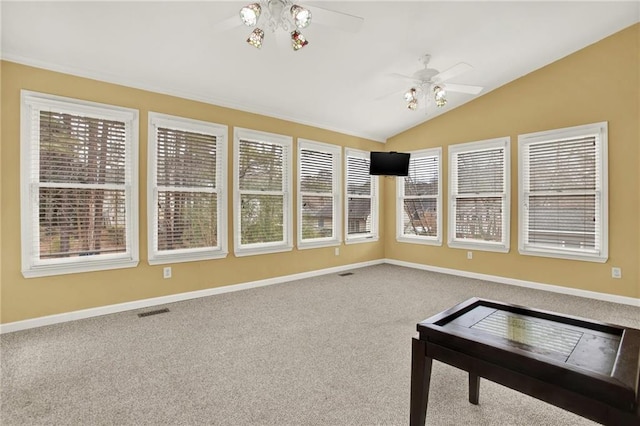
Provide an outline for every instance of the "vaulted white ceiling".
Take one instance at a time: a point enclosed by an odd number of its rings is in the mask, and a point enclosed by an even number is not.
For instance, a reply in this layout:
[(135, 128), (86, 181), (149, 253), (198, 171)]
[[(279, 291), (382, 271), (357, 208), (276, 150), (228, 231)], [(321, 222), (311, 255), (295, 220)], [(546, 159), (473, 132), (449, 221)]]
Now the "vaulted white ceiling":
[(313, 11), (315, 6), (365, 18), (361, 28), (355, 33), (314, 22), (303, 32), (311, 44), (296, 52), (291, 51), (288, 34), (280, 30), (274, 34), (267, 31), (262, 49), (255, 49), (244, 42), (252, 29), (240, 25), (222, 32), (217, 24), (234, 16), (247, 1), (156, 2), (152, 1), (121, 2), (23, 2), (1, 1), (2, 26), (1, 53), (3, 59), (258, 113), (381, 141), (471, 100), (476, 96), (449, 92), (447, 106), (436, 110), (434, 106), (416, 111), (408, 110), (402, 95), (412, 84), (389, 74), (411, 75), (421, 67), (419, 58), (426, 53), (433, 55), (429, 66), (442, 71), (460, 62), (471, 64), (474, 68), (449, 82), (484, 86), (479, 96), (627, 27), (640, 20), (640, 2), (518, 1), (514, 2), (356, 1), (329, 1), (301, 2)]

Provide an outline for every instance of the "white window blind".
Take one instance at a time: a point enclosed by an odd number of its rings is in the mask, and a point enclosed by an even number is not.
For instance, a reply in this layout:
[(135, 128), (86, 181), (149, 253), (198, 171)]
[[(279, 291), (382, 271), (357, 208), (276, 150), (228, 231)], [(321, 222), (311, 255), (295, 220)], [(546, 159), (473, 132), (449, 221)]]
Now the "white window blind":
[(23, 274), (28, 277), (49, 275), (133, 266), (137, 263), (137, 221), (135, 216), (137, 163), (135, 159), (137, 148), (137, 111), (23, 91), (22, 96), (22, 113), (21, 180), (23, 217), (22, 230)]
[(509, 248), (509, 138), (501, 138), (492, 140), (449, 146), (450, 176), (449, 182), (450, 194), (449, 245), (453, 247), (507, 252)]
[(298, 145), (298, 224), (298, 248), (334, 245), (339, 243), (339, 187), (340, 147), (304, 140), (299, 140)]
[(607, 257), (606, 202), (606, 122), (605, 123), (519, 136), (521, 169), (520, 176), (521, 186), (520, 251), (524, 253), (599, 261), (605, 261)]
[(149, 262), (153, 264), (160, 263), (218, 258), (226, 255), (226, 234), (222, 225), (226, 223), (224, 190), (227, 126), (149, 112), (150, 195), (149, 212), (153, 212), (153, 218), (150, 222)]
[(370, 160), (368, 152), (348, 149), (346, 155), (346, 241), (351, 242), (377, 239), (378, 235), (377, 213), (378, 207), (378, 194), (377, 185), (378, 177), (369, 175)]
[(397, 177), (397, 237), (398, 241), (437, 244), (441, 244), (441, 169), (440, 165), (441, 159), (441, 148), (429, 150), (411, 152), (408, 177)]
[(291, 138), (283, 136), (240, 129), (236, 129), (236, 157), (235, 161), (236, 209), (236, 241), (235, 250), (238, 255), (288, 250), (292, 249), (291, 238)]

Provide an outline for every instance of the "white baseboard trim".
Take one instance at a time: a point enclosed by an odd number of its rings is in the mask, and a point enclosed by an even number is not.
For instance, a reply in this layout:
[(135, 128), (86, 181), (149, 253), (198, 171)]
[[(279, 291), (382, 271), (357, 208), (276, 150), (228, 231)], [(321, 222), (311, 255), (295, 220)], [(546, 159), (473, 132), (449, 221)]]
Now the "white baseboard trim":
[(265, 286), (330, 274), (341, 272), (353, 269), (376, 265), (385, 263), (384, 258), (379, 260), (369, 261), (295, 274), (255, 281), (195, 291), (116, 304), (46, 316), (3, 324), (0, 324), (0, 334), (13, 332), (71, 321), (99, 316), (182, 301)]
[(445, 274), (454, 275), (470, 278), (535, 289), (564, 294), (571, 295), (599, 300), (640, 307), (640, 299), (597, 292), (534, 282), (498, 276), (477, 273), (414, 263), (391, 259), (385, 259), (384, 263)]

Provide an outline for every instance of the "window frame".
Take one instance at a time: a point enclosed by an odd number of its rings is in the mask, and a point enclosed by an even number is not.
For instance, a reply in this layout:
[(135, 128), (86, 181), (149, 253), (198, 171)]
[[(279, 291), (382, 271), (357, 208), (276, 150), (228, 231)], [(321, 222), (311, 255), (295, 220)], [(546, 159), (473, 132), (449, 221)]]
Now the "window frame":
[[(148, 164), (147, 177), (148, 247), (148, 263), (151, 265), (217, 259), (226, 257), (228, 253), (227, 233), (227, 147), (228, 127), (224, 125), (149, 111), (148, 116)], [(193, 191), (197, 192), (211, 192), (217, 194), (217, 246), (167, 250), (157, 250), (157, 239), (158, 212), (156, 207), (158, 198), (157, 171), (157, 131), (158, 127), (166, 128), (181, 131), (213, 135), (216, 139), (216, 187), (209, 191)]]
[[(297, 240), (297, 245), (298, 249), (304, 249), (335, 246), (340, 245), (342, 241), (341, 234), (341, 193), (340, 188), (342, 156), (342, 148), (339, 146), (310, 140), (306, 139), (298, 138), (297, 143), (297, 204), (298, 210), (297, 221), (298, 225)], [(333, 236), (308, 239), (304, 239), (302, 235), (303, 231), (303, 223), (302, 218), (303, 204), (302, 206), (303, 195), (312, 195), (315, 194), (321, 194), (324, 196), (331, 196), (333, 201), (332, 212), (333, 210), (332, 224)], [(332, 154), (332, 193), (307, 193), (303, 194), (301, 190), (302, 154), (303, 150), (327, 153)]]
[[(138, 194), (138, 148), (139, 110), (117, 106), (25, 90), (21, 90), (20, 119), (21, 123), (20, 142), (20, 169), (21, 221), (21, 266), (23, 277), (28, 278), (135, 267), (139, 261)], [(39, 192), (40, 179), (33, 177), (39, 175), (39, 167), (38, 158), (40, 146), (39, 131), (31, 132), (39, 118), (34, 116), (40, 111), (53, 111), (98, 119), (122, 121), (125, 128), (125, 181), (124, 185), (125, 201), (125, 252), (97, 256), (57, 258), (43, 260), (39, 259), (40, 247), (39, 232), (34, 230), (39, 226)]]
[[(510, 137), (501, 137), (490, 139), (451, 145), (448, 148), (448, 210), (448, 246), (452, 248), (508, 253), (510, 249), (510, 166), (511, 159), (510, 154)], [(457, 162), (454, 162), (454, 156), (458, 154), (477, 151), (485, 151), (502, 148), (504, 153), (503, 171), (504, 189), (502, 192), (502, 242), (493, 242), (478, 240), (468, 240), (456, 238), (456, 204), (457, 192), (454, 183), (458, 181), (454, 179), (453, 175)], [(491, 193), (492, 197), (497, 193)]]
[(370, 176), (371, 181), (370, 192), (369, 196), (354, 194), (354, 198), (371, 198), (371, 231), (367, 233), (363, 233), (352, 236), (349, 235), (349, 201), (350, 195), (348, 191), (349, 174), (348, 161), (349, 157), (362, 158), (370, 162), (370, 152), (351, 148), (346, 148), (344, 158), (345, 175), (344, 184), (344, 222), (345, 244), (373, 242), (378, 241), (379, 237), (379, 176)]
[(438, 167), (437, 171), (438, 179), (438, 193), (434, 196), (417, 196), (411, 198), (431, 198), (435, 199), (437, 204), (436, 209), (436, 221), (437, 231), (436, 236), (423, 236), (404, 234), (404, 201), (406, 197), (404, 193), (405, 185), (405, 177), (398, 176), (396, 180), (396, 241), (406, 243), (420, 244), (442, 246), (442, 198), (442, 147), (415, 151), (410, 151), (410, 171), (412, 159), (431, 157), (436, 157), (438, 162)]
[[(292, 239), (293, 229), (292, 221), (293, 217), (292, 185), (293, 175), (292, 171), (293, 145), (293, 138), (289, 136), (242, 128), (234, 128), (233, 191), (233, 210), (234, 254), (238, 257), (271, 253), (291, 251), (293, 247)], [(282, 146), (284, 155), (283, 162), (283, 187), (282, 191), (283, 201), (283, 241), (246, 244), (241, 244), (241, 192), (239, 186), (240, 140), (250, 140)]]
[[(603, 263), (608, 260), (608, 161), (608, 121), (518, 135), (518, 161), (519, 169), (518, 176), (519, 204), (518, 227), (518, 249), (520, 254), (526, 255)], [(596, 150), (596, 173), (599, 173), (599, 181), (597, 178), (595, 191), (596, 209), (600, 216), (599, 230), (600, 234), (600, 245), (591, 253), (577, 249), (562, 249), (549, 247), (545, 248), (525, 243), (527, 239), (526, 218), (528, 192), (525, 187), (525, 155), (528, 155), (528, 148), (533, 144), (545, 142), (559, 142), (565, 139), (580, 137), (586, 137), (594, 135), (599, 144)]]

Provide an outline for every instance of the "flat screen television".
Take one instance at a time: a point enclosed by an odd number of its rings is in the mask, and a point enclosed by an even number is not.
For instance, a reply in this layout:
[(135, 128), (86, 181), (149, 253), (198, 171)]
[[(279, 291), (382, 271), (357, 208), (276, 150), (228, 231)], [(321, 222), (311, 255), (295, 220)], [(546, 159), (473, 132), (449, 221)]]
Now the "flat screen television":
[(370, 154), (370, 175), (404, 176), (408, 175), (410, 155), (409, 153), (390, 152), (382, 152), (372, 151)]

